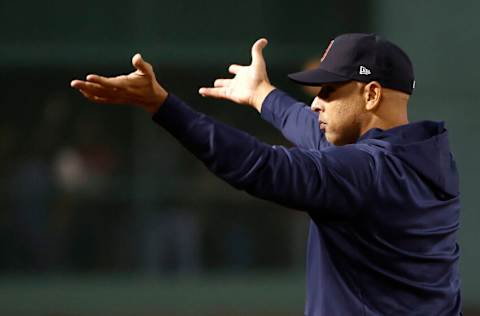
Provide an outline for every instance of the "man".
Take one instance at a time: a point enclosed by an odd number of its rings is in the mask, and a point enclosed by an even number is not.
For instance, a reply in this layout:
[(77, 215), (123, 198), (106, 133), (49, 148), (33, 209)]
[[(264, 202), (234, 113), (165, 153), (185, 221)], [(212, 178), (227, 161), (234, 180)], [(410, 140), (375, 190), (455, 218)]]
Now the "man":
[(318, 68), (290, 75), (291, 79), (300, 84), (320, 86), (320, 91), (309, 109), (270, 84), (262, 52), (268, 41), (259, 39), (252, 47), (252, 64), (247, 66), (231, 65), (228, 70), (236, 76), (230, 79), (217, 79), (212, 87), (199, 89), (202, 96), (226, 99), (253, 107), (297, 146), (289, 149), (265, 144), (248, 135), (194, 111), (174, 95), (167, 93), (156, 80), (152, 67), (137, 54), (132, 61), (136, 71), (128, 75), (109, 78), (90, 74), (85, 81), (75, 80), (70, 84), (91, 101), (102, 103), (134, 104), (153, 114), (153, 119), (175, 137), (213, 172), (232, 185), (253, 195), (296, 209), (308, 212), (311, 218), (307, 259), (307, 292), (305, 315), (460, 315), (461, 305), (458, 266), (459, 252), (456, 235), (459, 224), (459, 199), (457, 170), (449, 148), (447, 133), (442, 122), (427, 121), (408, 123), (407, 104), (414, 87), (413, 67), (407, 55), (396, 45), (373, 34), (344, 34), (334, 39), (328, 47)]

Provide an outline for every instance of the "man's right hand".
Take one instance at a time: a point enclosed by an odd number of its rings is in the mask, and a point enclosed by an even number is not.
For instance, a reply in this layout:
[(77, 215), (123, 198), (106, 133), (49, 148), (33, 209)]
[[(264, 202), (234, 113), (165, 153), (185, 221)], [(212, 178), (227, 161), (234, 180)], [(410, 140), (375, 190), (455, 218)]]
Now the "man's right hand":
[(252, 61), (250, 65), (244, 66), (233, 64), (229, 66), (229, 72), (235, 75), (234, 78), (226, 79), (217, 79), (214, 83), (214, 87), (204, 87), (200, 88), (199, 93), (203, 96), (229, 100), (239, 104), (248, 105), (254, 107), (259, 113), (263, 102), (266, 97), (275, 87), (271, 85), (267, 74), (265, 61), (262, 52), (263, 49), (268, 43), (267, 39), (263, 38), (256, 41), (251, 48)]
[(107, 77), (91, 74), (86, 77), (86, 80), (73, 80), (70, 86), (80, 91), (87, 99), (97, 103), (118, 104), (132, 104), (138, 106), (151, 113), (155, 113), (164, 102), (168, 96), (168, 92), (160, 85), (156, 79), (152, 65), (145, 61), (140, 54), (135, 54), (132, 59), (132, 65), (137, 70), (127, 75), (123, 75), (112, 77)]

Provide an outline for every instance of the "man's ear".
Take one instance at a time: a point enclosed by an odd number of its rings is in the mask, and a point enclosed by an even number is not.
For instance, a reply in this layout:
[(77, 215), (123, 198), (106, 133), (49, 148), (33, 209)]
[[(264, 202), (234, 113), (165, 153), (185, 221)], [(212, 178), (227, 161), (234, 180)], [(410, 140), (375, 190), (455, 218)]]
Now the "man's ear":
[(383, 89), (379, 82), (375, 81), (372, 81), (367, 84), (364, 87), (363, 95), (365, 100), (365, 109), (368, 111), (374, 111), (379, 105), (382, 97), (383, 91)]

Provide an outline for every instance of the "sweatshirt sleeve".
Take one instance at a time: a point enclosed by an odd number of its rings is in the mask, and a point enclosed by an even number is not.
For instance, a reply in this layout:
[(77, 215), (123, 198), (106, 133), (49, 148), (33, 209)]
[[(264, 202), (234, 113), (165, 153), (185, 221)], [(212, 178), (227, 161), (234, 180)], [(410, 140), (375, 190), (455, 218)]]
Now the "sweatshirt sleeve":
[(209, 170), (233, 186), (254, 196), (275, 202), (287, 207), (314, 213), (321, 217), (330, 218), (342, 218), (354, 216), (359, 208), (358, 204), (365, 200), (363, 190), (368, 187), (372, 177), (370, 170), (371, 162), (367, 154), (351, 147), (350, 152), (336, 153), (337, 146), (326, 152), (296, 148), (289, 149), (279, 146), (270, 146), (243, 132), (228, 126), (192, 109), (177, 97), (170, 94), (157, 113), (153, 116), (153, 120), (163, 127), (194, 155), (206, 165)]
[(268, 122), (272, 124), (275, 128), (279, 129), (286, 138), (298, 147), (308, 149), (322, 149), (330, 146), (319, 127), (318, 116), (315, 112), (311, 111), (308, 105), (297, 101), (281, 90), (275, 89), (265, 99), (262, 105), (261, 113), (261, 117)]

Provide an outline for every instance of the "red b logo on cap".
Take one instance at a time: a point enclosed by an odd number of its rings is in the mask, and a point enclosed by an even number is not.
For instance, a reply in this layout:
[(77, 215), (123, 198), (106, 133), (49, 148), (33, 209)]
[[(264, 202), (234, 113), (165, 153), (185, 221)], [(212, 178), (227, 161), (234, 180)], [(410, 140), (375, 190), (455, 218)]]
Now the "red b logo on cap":
[(333, 44), (334, 40), (332, 40), (329, 44), (322, 56), (321, 58), (321, 62), (323, 62), (323, 61), (327, 55)]

